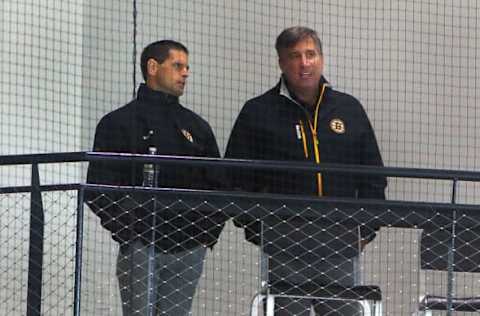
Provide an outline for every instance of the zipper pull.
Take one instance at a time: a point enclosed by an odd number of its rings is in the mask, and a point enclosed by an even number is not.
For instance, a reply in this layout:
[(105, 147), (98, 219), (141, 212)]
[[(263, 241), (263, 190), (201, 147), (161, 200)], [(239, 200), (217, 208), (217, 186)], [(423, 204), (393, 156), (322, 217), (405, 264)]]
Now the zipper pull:
[(299, 124), (297, 124), (295, 125), (297, 138), (299, 140), (303, 139), (302, 138), (302, 134), (301, 129)]

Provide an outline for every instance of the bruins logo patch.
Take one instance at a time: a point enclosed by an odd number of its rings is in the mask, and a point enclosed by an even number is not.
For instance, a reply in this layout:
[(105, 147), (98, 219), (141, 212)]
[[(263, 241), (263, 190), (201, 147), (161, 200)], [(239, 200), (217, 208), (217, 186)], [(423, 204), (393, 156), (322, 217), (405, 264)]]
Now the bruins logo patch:
[(346, 130), (345, 125), (345, 124), (341, 119), (335, 118), (330, 121), (330, 127), (332, 131), (338, 134), (344, 134)]
[(193, 143), (193, 138), (190, 132), (184, 129), (181, 129), (181, 131), (184, 136), (189, 142)]

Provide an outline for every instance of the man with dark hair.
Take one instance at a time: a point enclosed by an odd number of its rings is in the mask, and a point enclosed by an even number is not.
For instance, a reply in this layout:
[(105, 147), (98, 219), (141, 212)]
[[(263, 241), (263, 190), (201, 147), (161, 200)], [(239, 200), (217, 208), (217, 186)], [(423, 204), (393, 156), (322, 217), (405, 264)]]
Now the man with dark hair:
[(188, 57), (189, 52), (187, 48), (182, 44), (178, 42), (170, 40), (163, 40), (149, 44), (143, 51), (141, 55), (141, 68), (143, 77), (146, 82), (148, 78), (148, 63), (150, 59), (152, 59), (162, 64), (169, 56), (171, 50), (185, 53)]
[[(100, 217), (102, 225), (111, 232), (113, 239), (120, 244), (117, 266), (117, 272), (124, 315), (167, 315), (178, 316), (189, 315), (194, 294), (201, 274), (207, 247), (211, 247), (216, 243), (225, 221), (222, 214), (189, 207), (180, 203), (166, 204), (157, 200), (154, 194), (146, 197), (137, 191), (125, 193), (99, 192), (87, 192), (87, 204)], [(96, 128), (94, 151), (100, 152), (219, 157), (219, 150), (213, 133), (208, 123), (199, 116), (179, 103), (179, 97), (183, 94), (189, 72), (188, 51), (184, 45), (169, 39), (148, 44), (141, 55), (141, 69), (146, 82), (140, 85), (136, 99), (103, 117)], [(103, 161), (92, 161), (88, 167), (87, 183), (119, 186), (146, 186), (189, 189), (214, 189), (220, 187), (219, 177), (211, 170), (207, 171), (205, 167), (172, 166), (166, 167), (133, 162)]]
[[(282, 75), (278, 84), (262, 95), (247, 101), (240, 113), (232, 130), (225, 154), (226, 158), (299, 161), (321, 163), (357, 164), (383, 166), (382, 160), (372, 127), (361, 104), (352, 96), (333, 90), (323, 76), (324, 58), (320, 40), (314, 30), (304, 27), (292, 27), (284, 30), (278, 37), (276, 43), (279, 65)], [(299, 209), (297, 215), (287, 218), (278, 217), (274, 214), (262, 219), (263, 228), (258, 220), (244, 216), (236, 217), (235, 223), (245, 228), (247, 240), (257, 244), (262, 240), (262, 250), (268, 258), (269, 284), (274, 288), (286, 283), (295, 288), (313, 284), (318, 289), (331, 285), (354, 286), (358, 278), (357, 262), (359, 253), (365, 244), (374, 238), (376, 228), (365, 225), (358, 227), (348, 227), (334, 221), (328, 223), (328, 219), (304, 220)], [(385, 199), (386, 178), (382, 176), (372, 176), (287, 170), (281, 171), (253, 170), (232, 171), (231, 179), (234, 186), (246, 191), (332, 197)], [(315, 302), (309, 300), (293, 300), (286, 298), (276, 298), (275, 315), (308, 315), (312, 305), (318, 315), (359, 315), (359, 305), (337, 301)]]

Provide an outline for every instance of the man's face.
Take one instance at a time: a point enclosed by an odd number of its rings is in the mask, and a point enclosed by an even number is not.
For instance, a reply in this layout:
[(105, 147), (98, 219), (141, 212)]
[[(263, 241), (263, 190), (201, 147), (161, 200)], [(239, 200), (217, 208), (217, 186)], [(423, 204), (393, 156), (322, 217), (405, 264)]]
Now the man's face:
[(323, 72), (324, 61), (318, 47), (316, 47), (314, 40), (310, 38), (305, 38), (292, 47), (281, 49), (279, 56), (279, 66), (290, 88), (297, 94), (304, 92), (310, 91), (313, 89), (318, 89), (319, 82)]
[(189, 74), (188, 56), (184, 51), (171, 49), (168, 57), (163, 63), (159, 63), (153, 58), (147, 61), (147, 65), (148, 73), (147, 84), (151, 89), (161, 91), (176, 96), (180, 96), (184, 93), (184, 89), (186, 84), (186, 80)]

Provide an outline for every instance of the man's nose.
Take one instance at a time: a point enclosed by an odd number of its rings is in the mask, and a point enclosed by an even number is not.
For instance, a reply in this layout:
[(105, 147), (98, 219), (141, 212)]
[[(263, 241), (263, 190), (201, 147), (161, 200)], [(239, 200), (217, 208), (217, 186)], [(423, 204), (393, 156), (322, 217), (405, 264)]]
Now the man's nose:
[(301, 59), (302, 66), (303, 65), (307, 65), (309, 64), (309, 60), (306, 55), (307, 54), (302, 54)]

